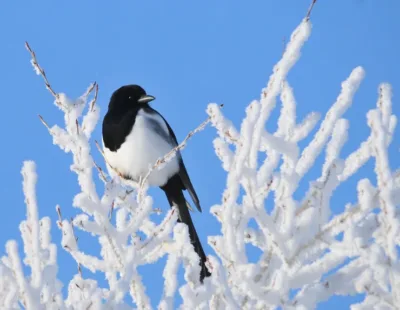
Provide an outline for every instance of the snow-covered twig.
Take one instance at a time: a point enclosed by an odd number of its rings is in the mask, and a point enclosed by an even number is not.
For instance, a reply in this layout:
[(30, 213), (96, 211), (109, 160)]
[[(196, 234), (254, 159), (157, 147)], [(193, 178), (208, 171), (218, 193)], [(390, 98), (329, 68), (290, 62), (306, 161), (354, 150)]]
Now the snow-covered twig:
[[(76, 101), (54, 91), (33, 50), (26, 44), (36, 72), (42, 76), (46, 86), (63, 112), (65, 122), (63, 126), (51, 126), (39, 116), (53, 138), (53, 142), (72, 156), (71, 170), (77, 175), (80, 188), (72, 203), (79, 213), (70, 221), (62, 219), (60, 207), (58, 225), (62, 232), (62, 245), (78, 263), (78, 271), (68, 285), (68, 296), (64, 299), (57, 276), (56, 246), (50, 242), (50, 219), (39, 219), (35, 188), (36, 178), (35, 164), (26, 162), (22, 171), (27, 218), (20, 226), (26, 258), (21, 260), (15, 240), (7, 243), (5, 256), (0, 260), (0, 308), (19, 309), (21, 304), (26, 309), (130, 309), (126, 295), (138, 309), (152, 309), (156, 303), (152, 300), (139, 272), (140, 266), (157, 262), (161, 257), (168, 256), (164, 272), (164, 289), (158, 309), (175, 309), (178, 291), (182, 298), (180, 309), (312, 309), (334, 295), (364, 295), (364, 301), (353, 305), (352, 309), (396, 309), (400, 307), (400, 268), (398, 255), (400, 218), (400, 168), (392, 169), (388, 154), (397, 122), (392, 110), (392, 92), (389, 84), (379, 85), (377, 107), (366, 114), (371, 133), (347, 158), (342, 158), (341, 149), (351, 137), (349, 122), (344, 117), (364, 76), (364, 68), (356, 67), (342, 84), (342, 90), (306, 147), (302, 148), (299, 142), (309, 136), (320, 120), (319, 113), (312, 112), (299, 122), (296, 117), (295, 85), (290, 85), (288, 78), (290, 71), (300, 58), (302, 48), (311, 34), (310, 12), (317, 1), (313, 0), (306, 17), (294, 31), (259, 100), (252, 101), (247, 107), (240, 127), (229, 120), (216, 103), (207, 107), (208, 118), (177, 146), (152, 166), (140, 184), (109, 178), (91, 156), (91, 135), (99, 119), (98, 86), (94, 82)], [(182, 149), (193, 135), (204, 128), (210, 122), (218, 136), (214, 141), (215, 152), (227, 174), (226, 186), (220, 204), (212, 206), (211, 212), (221, 224), (220, 235), (208, 237), (216, 256), (209, 255), (207, 265), (212, 274), (202, 285), (198, 280), (198, 258), (191, 245), (186, 225), (176, 224), (177, 212), (172, 208), (158, 225), (152, 221), (153, 201), (147, 194), (146, 180), (153, 170), (159, 169)], [(370, 158), (375, 160), (376, 184), (368, 179), (358, 180), (354, 202), (347, 204), (342, 213), (332, 215), (332, 199), (337, 188), (357, 172)], [(325, 157), (320, 176), (313, 180), (300, 199), (295, 199), (300, 184), (320, 155)], [(93, 235), (101, 246), (100, 256), (89, 255), (85, 250), (85, 245), (77, 243), (74, 228)], [(94, 279), (83, 279), (81, 268), (103, 273), (109, 284), (102, 289)], [(278, 101), (282, 104), (276, 132), (268, 132), (265, 125)], [(261, 252), (256, 260), (247, 251), (250, 244)], [(103, 190), (97, 190), (93, 169), (99, 173)], [(180, 264), (184, 269), (184, 283), (179, 282), (177, 274)], [(25, 275), (22, 268), (23, 262), (31, 268), (31, 275)], [(115, 213), (115, 224), (109, 218), (110, 209)]]
[(211, 120), (209, 116), (205, 121), (204, 121), (197, 127), (193, 130), (189, 132), (183, 141), (169, 152), (163, 156), (164, 157), (158, 159), (149, 169), (147, 173), (141, 181), (139, 191), (139, 195), (140, 199), (142, 199), (144, 194), (147, 181), (150, 175), (153, 171), (157, 169), (161, 169), (176, 156), (177, 156), (177, 153), (184, 149), (187, 143), (192, 136), (199, 132), (203, 130)]

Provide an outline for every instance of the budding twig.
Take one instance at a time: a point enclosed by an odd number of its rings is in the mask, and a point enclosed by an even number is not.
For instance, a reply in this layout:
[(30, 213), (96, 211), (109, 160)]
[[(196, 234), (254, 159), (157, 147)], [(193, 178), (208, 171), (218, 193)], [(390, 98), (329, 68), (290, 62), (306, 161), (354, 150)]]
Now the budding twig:
[(312, 2), (308, 10), (306, 17), (306, 21), (308, 21), (310, 18), (311, 13), (314, 6), (317, 1), (318, 0), (312, 0)]
[(38, 116), (43, 125), (50, 131), (50, 128), (48, 124), (47, 123), (40, 114)]
[(56, 100), (56, 104), (60, 106), (61, 106), (61, 102), (60, 102), (58, 93), (55, 92), (51, 86), (49, 81), (44, 70), (39, 64), (37, 60), (35, 52), (33, 51), (28, 42), (25, 42), (25, 46), (31, 55), (31, 62), (36, 72), (40, 75), (41, 75), (45, 83), (46, 88), (53, 96)]

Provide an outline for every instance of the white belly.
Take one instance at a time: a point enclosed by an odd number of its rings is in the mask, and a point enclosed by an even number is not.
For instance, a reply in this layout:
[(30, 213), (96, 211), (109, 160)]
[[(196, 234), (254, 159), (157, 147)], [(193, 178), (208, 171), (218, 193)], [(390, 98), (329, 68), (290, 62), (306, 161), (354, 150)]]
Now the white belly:
[[(131, 133), (127, 136), (125, 141), (116, 152), (111, 152), (108, 148), (104, 147), (104, 154), (108, 164), (117, 170), (120, 174), (130, 176), (133, 180), (138, 181), (145, 177), (151, 167), (155, 164), (158, 159), (163, 157), (175, 147), (171, 142), (164, 141), (166, 139), (155, 132), (151, 125), (151, 119), (156, 120), (162, 125), (162, 129), (168, 134), (168, 129), (162, 118), (156, 114), (147, 114), (140, 110), (137, 116)], [(163, 186), (179, 169), (179, 164), (177, 158), (175, 157), (160, 170), (153, 170), (148, 179), (149, 186)], [(114, 176), (116, 172), (108, 166), (110, 175)]]

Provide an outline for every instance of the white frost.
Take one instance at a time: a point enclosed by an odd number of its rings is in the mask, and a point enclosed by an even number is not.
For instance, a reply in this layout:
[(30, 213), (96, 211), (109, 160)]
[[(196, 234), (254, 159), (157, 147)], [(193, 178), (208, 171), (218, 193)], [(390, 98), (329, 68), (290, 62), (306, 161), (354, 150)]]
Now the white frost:
[[(24, 258), (20, 257), (15, 240), (6, 243), (6, 254), (0, 260), (0, 309), (18, 309), (22, 306), (27, 309), (133, 309), (152, 309), (157, 303), (159, 309), (312, 309), (332, 296), (362, 294), (365, 300), (352, 305), (351, 309), (400, 309), (400, 282), (398, 249), (400, 245), (399, 207), (400, 203), (400, 168), (393, 169), (389, 163), (388, 148), (392, 141), (397, 119), (392, 110), (392, 92), (389, 84), (380, 84), (377, 107), (367, 113), (367, 121), (372, 133), (345, 159), (341, 151), (351, 133), (349, 122), (343, 118), (364, 76), (364, 69), (356, 67), (343, 83), (339, 96), (320, 124), (317, 132), (304, 149), (299, 144), (319, 122), (319, 113), (311, 112), (301, 121), (297, 121), (295, 91), (287, 80), (287, 76), (300, 57), (302, 48), (311, 33), (311, 22), (303, 20), (293, 33), (281, 60), (276, 64), (260, 99), (249, 104), (240, 127), (229, 120), (217, 104), (210, 104), (206, 110), (217, 135), (214, 144), (216, 154), (227, 172), (226, 187), (219, 203), (209, 209), (222, 227), (218, 235), (208, 237), (208, 242), (215, 252), (207, 256), (207, 265), (212, 274), (202, 285), (199, 280), (199, 259), (190, 243), (187, 227), (177, 223), (177, 209), (170, 209), (158, 225), (152, 220), (153, 200), (146, 192), (148, 184), (137, 185), (116, 178), (111, 179), (94, 163), (91, 153), (91, 135), (99, 119), (99, 109), (96, 103), (97, 92), (89, 102), (94, 83), (75, 101), (62, 94), (57, 94), (57, 104), (64, 114), (65, 125), (48, 128), (54, 143), (72, 156), (71, 171), (76, 174), (80, 190), (71, 201), (80, 213), (72, 220), (63, 219), (58, 206), (59, 218), (57, 224), (62, 233), (62, 247), (78, 263), (77, 273), (68, 284), (68, 296), (61, 295), (62, 285), (57, 278), (57, 246), (51, 242), (49, 217), (39, 219), (35, 188), (37, 177), (34, 162), (25, 162), (22, 171), (27, 218), (20, 226), (24, 247)], [(374, 159), (376, 180), (362, 179), (358, 182), (353, 203), (347, 203), (342, 213), (331, 215), (331, 200), (336, 188), (352, 176), (370, 159)], [(138, 271), (140, 266), (155, 263), (165, 256), (167, 260), (163, 274), (164, 289), (160, 300), (149, 300), (150, 287), (146, 288)], [(324, 150), (325, 157), (320, 174), (299, 199), (294, 198), (300, 182)], [(74, 235), (77, 229), (96, 237), (101, 248), (99, 255), (89, 255)], [(282, 104), (276, 132), (267, 132), (265, 125), (279, 97)], [(84, 278), (79, 271), (84, 268), (102, 274), (108, 283), (101, 288), (95, 279)], [(154, 173), (166, 177), (175, 158), (171, 154)], [(104, 189), (96, 188), (92, 170), (97, 167)], [(247, 251), (251, 244), (260, 254), (256, 261)], [(181, 265), (184, 270), (184, 281), (180, 282), (177, 274)], [(153, 164), (162, 154), (155, 154), (146, 164)], [(43, 74), (35, 60), (33, 64), (38, 74)], [(23, 263), (29, 267), (28, 275), (23, 273)], [(177, 304), (177, 293), (181, 295), (182, 305)]]

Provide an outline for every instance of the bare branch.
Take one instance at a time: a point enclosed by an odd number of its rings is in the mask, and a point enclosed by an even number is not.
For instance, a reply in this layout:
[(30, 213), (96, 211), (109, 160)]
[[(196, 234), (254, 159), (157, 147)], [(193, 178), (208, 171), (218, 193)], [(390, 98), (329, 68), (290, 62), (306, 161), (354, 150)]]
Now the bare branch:
[(306, 21), (308, 21), (310, 18), (311, 13), (313, 8), (317, 1), (318, 0), (312, 0), (312, 2), (308, 10), (306, 17)]
[(62, 218), (61, 209), (59, 205), (58, 206), (57, 204), (56, 209), (58, 216), (58, 223), (57, 223), (60, 228), (62, 228)]
[(59, 95), (53, 90), (44, 70), (39, 64), (37, 60), (36, 55), (32, 48), (30, 46), (28, 42), (25, 42), (25, 46), (31, 55), (31, 62), (36, 72), (37, 73), (42, 76), (43, 79), (45, 83), (46, 89), (52, 94), (56, 101), (57, 105), (61, 106), (62, 105), (59, 99)]
[(100, 176), (104, 183), (105, 182), (106, 184), (107, 180), (105, 173), (104, 173), (102, 168), (94, 161), (93, 162), (93, 163), (95, 167), (98, 171)]
[(39, 118), (43, 125), (50, 131), (51, 129), (47, 123), (43, 118), (41, 115), (38, 115)]
[(94, 83), (95, 87), (95, 92), (94, 97), (89, 104), (90, 108), (90, 111), (93, 111), (95, 105), (97, 101), (98, 94), (98, 90), (99, 88), (97, 83), (96, 82)]

